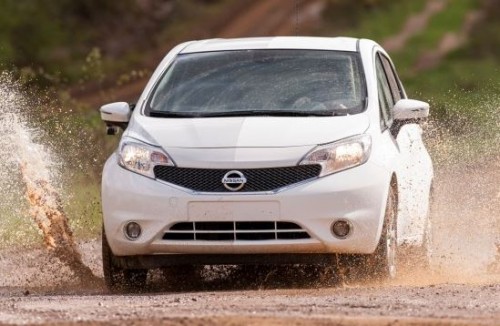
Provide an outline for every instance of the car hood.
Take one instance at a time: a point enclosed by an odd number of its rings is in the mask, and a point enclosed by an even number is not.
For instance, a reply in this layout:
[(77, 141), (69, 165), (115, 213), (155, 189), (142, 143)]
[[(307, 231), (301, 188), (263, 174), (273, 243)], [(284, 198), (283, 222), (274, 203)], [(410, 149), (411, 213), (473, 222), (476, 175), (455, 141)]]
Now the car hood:
[(353, 135), (364, 133), (369, 127), (369, 120), (367, 114), (358, 114), (349, 116), (323, 117), (235, 117), (213, 118), (155, 118), (139, 115), (134, 117), (127, 131), (128, 136), (139, 138), (149, 143), (161, 146), (165, 149), (172, 148), (230, 148), (283, 147), (294, 147), (323, 144), (327, 143)]

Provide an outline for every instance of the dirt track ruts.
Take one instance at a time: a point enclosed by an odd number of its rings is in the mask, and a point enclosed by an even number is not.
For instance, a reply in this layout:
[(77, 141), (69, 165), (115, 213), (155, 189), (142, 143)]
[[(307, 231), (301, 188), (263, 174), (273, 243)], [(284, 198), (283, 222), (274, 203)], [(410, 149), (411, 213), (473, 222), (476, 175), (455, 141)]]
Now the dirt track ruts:
[(119, 324), (216, 325), (232, 325), (243, 324), (258, 325), (386, 325), (390, 324), (421, 325), (497, 325), (500, 320), (499, 303), (500, 284), (486, 284), (473, 285), (449, 284), (442, 284), (431, 286), (411, 287), (394, 285), (332, 288), (328, 289), (273, 289), (244, 291), (232, 290), (228, 285), (227, 290), (215, 291), (200, 291), (184, 293), (162, 293), (143, 295), (113, 295), (57, 294), (53, 295), (21, 294), (0, 297), (0, 323), (36, 323), (44, 324), (67, 323), (89, 324), (110, 323)]

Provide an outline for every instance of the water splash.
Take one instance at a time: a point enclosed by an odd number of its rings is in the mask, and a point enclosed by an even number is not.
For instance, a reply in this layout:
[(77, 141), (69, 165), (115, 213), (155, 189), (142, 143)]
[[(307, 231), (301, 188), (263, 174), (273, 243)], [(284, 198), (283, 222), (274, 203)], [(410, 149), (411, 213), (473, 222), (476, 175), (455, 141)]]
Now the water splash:
[[(26, 109), (38, 104), (23, 95), (19, 86), (7, 72), (0, 75), (0, 136), (0, 151), (2, 159), (0, 165), (0, 185), (7, 194), (6, 198), (12, 202), (2, 202), (1, 214), (5, 216), (12, 209), (19, 204), (14, 196), (23, 194), (29, 205), (28, 213), (36, 224), (41, 232), (46, 249), (67, 266), (80, 281), (87, 282), (95, 278), (90, 269), (83, 263), (63, 208), (60, 195), (61, 185), (59, 184), (60, 176), (58, 172), (61, 165), (58, 157), (46, 146), (36, 141), (42, 137), (42, 130), (30, 126), (26, 113)], [(23, 213), (18, 210), (17, 215)]]
[(441, 274), (441, 280), (454, 281), (482, 280), (491, 278), (498, 279), (500, 270), (493, 267), (500, 263), (500, 254), (496, 253), (500, 244), (500, 97), (495, 95), (495, 91), (491, 91), (488, 95), (467, 94), (455, 97), (451, 96), (446, 104), (449, 110), (445, 119), (432, 121), (427, 127), (426, 138), (435, 166), (435, 204), (432, 216), (433, 252), (433, 265)]

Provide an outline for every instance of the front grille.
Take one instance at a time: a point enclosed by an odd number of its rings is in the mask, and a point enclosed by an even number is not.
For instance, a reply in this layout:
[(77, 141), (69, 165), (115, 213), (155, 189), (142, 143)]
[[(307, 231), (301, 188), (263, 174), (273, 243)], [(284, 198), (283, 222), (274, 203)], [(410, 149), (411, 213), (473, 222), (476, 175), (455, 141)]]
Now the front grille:
[[(320, 176), (321, 168), (319, 165), (301, 165), (297, 166), (272, 168), (248, 169), (237, 170), (245, 176), (247, 181), (240, 191), (245, 192), (252, 192), (271, 191)], [(226, 189), (222, 182), (223, 177), (231, 170), (227, 169), (210, 169), (184, 168), (168, 166), (155, 166), (154, 171), (156, 178), (182, 187), (201, 192), (230, 192), (231, 190)]]
[(249, 221), (227, 222), (214, 222), (180, 222), (172, 225), (169, 229), (163, 236), (163, 240), (178, 241), (251, 241), (274, 240), (292, 240), (309, 239), (310, 237), (308, 233), (295, 223), (278, 221)]

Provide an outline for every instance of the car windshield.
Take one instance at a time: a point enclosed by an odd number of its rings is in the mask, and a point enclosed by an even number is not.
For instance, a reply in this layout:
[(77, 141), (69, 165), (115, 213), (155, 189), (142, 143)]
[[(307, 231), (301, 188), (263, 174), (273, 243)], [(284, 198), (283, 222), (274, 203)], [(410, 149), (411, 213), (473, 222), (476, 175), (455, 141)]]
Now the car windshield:
[(157, 83), (150, 97), (146, 111), (150, 116), (167, 117), (192, 117), (266, 115), (301, 116), (327, 116), (353, 114), (364, 111), (366, 92), (358, 53), (334, 51), (304, 50), (238, 50), (200, 53), (180, 54), (170, 66)]

